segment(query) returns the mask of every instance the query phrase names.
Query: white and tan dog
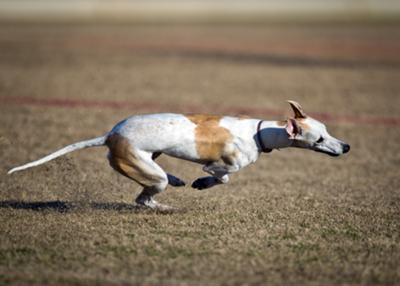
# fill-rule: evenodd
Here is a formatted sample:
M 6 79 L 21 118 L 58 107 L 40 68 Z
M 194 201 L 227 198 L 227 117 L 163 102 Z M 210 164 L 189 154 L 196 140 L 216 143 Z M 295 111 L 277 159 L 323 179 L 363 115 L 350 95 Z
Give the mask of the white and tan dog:
M 178 178 L 165 172 L 154 160 L 161 154 L 165 154 L 182 159 L 203 164 L 203 170 L 212 176 L 199 178 L 193 182 L 192 187 L 198 189 L 203 189 L 228 182 L 229 175 L 256 161 L 261 153 L 288 147 L 296 147 L 308 149 L 334 156 L 338 156 L 349 151 L 349 145 L 329 135 L 324 125 L 318 121 L 306 115 L 299 104 L 293 101 L 289 101 L 295 116 L 284 121 L 266 121 L 255 119 L 225 116 L 205 115 L 186 115 L 165 113 L 133 116 L 126 119 L 119 123 L 109 132 L 105 135 L 97 138 L 69 145 L 41 159 L 10 170 L 8 174 L 39 165 L 65 154 L 83 148 L 106 145 L 109 149 L 108 158 L 111 166 L 118 172 L 142 185 L 144 189 L 136 199 L 137 204 L 151 208 L 160 209 L 170 208 L 154 201 L 153 196 L 165 190 L 168 184 L 175 186 L 184 186 L 184 182 Z

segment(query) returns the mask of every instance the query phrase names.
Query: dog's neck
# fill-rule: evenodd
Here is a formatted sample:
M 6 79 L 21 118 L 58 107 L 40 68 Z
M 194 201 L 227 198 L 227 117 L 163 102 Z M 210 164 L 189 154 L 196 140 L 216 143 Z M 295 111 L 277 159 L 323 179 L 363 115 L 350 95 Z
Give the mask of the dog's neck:
M 258 137 L 256 133 L 255 139 L 257 140 L 260 139 L 265 147 L 269 149 L 278 149 L 283 148 L 290 147 L 292 143 L 292 140 L 290 140 L 287 132 L 285 126 L 280 126 L 282 125 L 275 121 L 263 121 L 260 126 L 258 131 L 259 135 Z

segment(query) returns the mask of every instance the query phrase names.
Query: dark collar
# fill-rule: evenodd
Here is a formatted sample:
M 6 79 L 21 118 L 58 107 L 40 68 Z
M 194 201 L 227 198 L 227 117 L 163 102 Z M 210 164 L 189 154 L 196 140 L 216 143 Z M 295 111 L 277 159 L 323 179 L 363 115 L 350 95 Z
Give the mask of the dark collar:
M 272 149 L 266 147 L 263 142 L 261 136 L 261 134 L 260 129 L 263 122 L 263 120 L 260 120 L 257 126 L 257 134 L 256 134 L 259 145 L 261 147 L 261 151 L 265 153 L 269 153 L 272 152 Z

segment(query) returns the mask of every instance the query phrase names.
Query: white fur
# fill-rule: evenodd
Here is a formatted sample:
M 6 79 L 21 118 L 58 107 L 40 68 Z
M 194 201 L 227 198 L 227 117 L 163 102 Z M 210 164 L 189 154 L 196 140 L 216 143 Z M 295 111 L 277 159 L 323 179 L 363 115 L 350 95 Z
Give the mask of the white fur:
M 164 153 L 171 156 L 193 161 L 198 160 L 198 155 L 196 149 L 194 132 L 196 125 L 183 115 L 167 113 L 161 114 L 154 114 L 134 116 L 130 117 L 119 123 L 111 130 L 110 134 L 117 133 L 128 139 L 129 141 L 136 149 L 151 153 L 162 151 Z

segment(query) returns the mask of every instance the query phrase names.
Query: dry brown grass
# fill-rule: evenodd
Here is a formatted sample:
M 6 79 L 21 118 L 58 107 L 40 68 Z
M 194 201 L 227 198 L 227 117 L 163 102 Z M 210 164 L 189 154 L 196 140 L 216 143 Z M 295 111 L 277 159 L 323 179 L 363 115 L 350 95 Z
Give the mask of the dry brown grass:
M 353 146 L 349 155 L 336 159 L 301 150 L 275 151 L 234 176 L 229 184 L 202 191 L 169 188 L 158 200 L 179 207 L 182 211 L 166 214 L 137 210 L 130 204 L 141 188 L 109 169 L 103 148 L 77 152 L 37 168 L 10 176 L 5 176 L 7 168 L 39 157 L 65 144 L 104 133 L 123 117 L 138 112 L 134 110 L 36 107 L 1 104 L 0 147 L 1 168 L 0 181 L 0 285 L 153 285 L 276 284 L 339 285 L 395 285 L 400 279 L 400 239 L 399 126 L 330 124 L 331 133 L 349 142 Z M 359 43 L 359 61 L 348 64 L 348 51 L 325 52 L 324 45 L 311 60 L 303 51 L 285 50 L 286 63 L 273 61 L 274 51 L 265 51 L 259 62 L 242 54 L 250 44 L 262 46 L 270 41 L 283 47 L 294 38 L 305 44 L 311 39 L 329 44 L 329 39 L 362 43 L 380 39 L 388 51 L 399 43 L 399 30 L 392 27 L 309 28 L 305 27 L 186 28 L 110 27 L 18 27 L 2 26 L 0 30 L 0 95 L 45 98 L 108 99 L 138 101 L 146 100 L 183 107 L 193 105 L 207 106 L 212 113 L 213 106 L 234 106 L 286 108 L 284 100 L 291 98 L 301 102 L 306 111 L 379 116 L 399 116 L 400 90 L 399 58 L 367 54 Z M 202 175 L 199 166 L 161 156 L 160 162 L 167 170 L 189 182 Z M 200 39 L 210 40 L 211 51 L 188 52 L 176 46 L 177 41 L 183 44 Z M 238 46 L 234 56 L 225 57 L 211 52 L 234 42 Z M 114 38 L 114 45 L 102 40 L 93 46 L 94 36 L 100 39 Z M 154 48 L 134 48 L 145 40 Z M 153 47 L 171 44 L 172 49 Z

